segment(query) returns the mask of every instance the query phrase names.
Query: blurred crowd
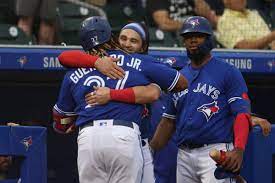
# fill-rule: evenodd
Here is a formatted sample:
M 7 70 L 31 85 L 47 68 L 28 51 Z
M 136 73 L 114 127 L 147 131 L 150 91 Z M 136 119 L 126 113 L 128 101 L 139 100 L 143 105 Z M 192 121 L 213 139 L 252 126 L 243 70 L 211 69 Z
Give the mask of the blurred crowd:
M 0 9 L 8 13 L 0 13 L 1 18 L 0 29 L 0 44 L 29 44 L 52 45 L 59 45 L 63 43 L 69 45 L 78 45 L 78 37 L 76 36 L 79 28 L 80 22 L 86 18 L 95 15 L 106 16 L 110 22 L 115 33 L 119 31 L 125 24 L 132 21 L 139 22 L 145 22 L 149 29 L 151 46 L 176 47 L 184 46 L 179 38 L 178 33 L 185 19 L 190 16 L 197 15 L 206 17 L 211 23 L 215 31 L 216 47 L 221 48 L 250 49 L 275 49 L 275 2 L 272 0 L 11 0 L 4 0 L 0 5 Z

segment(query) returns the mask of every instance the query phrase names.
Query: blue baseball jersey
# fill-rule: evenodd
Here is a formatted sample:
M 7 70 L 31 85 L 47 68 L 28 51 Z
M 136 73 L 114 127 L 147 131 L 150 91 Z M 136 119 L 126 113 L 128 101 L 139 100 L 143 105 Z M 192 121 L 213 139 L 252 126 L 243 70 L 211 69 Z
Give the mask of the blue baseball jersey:
M 61 114 L 70 116 L 77 113 L 78 117 L 76 121 L 76 125 L 79 126 L 94 120 L 105 119 L 117 119 L 136 122 L 139 126 L 142 114 L 143 105 L 134 104 L 130 104 L 112 101 L 104 105 L 90 106 L 85 101 L 85 95 L 90 92 L 93 92 L 93 86 L 108 87 L 114 89 L 120 89 L 127 88 L 139 85 L 146 85 L 153 82 L 159 85 L 163 89 L 172 90 L 176 84 L 180 74 L 176 71 L 160 64 L 154 64 L 154 59 L 153 57 L 137 54 L 126 54 L 121 51 L 110 51 L 109 55 L 113 57 L 120 58 L 120 60 L 117 64 L 125 70 L 125 77 L 120 80 L 116 80 L 109 78 L 93 68 L 81 68 L 69 70 L 64 77 L 64 79 L 60 90 L 59 97 L 54 109 Z M 166 76 L 160 78 L 159 73 Z
M 202 67 L 198 69 L 193 69 L 190 64 L 180 71 L 188 80 L 188 89 L 178 93 L 171 94 L 170 99 L 167 105 L 167 109 L 163 116 L 172 119 L 176 119 L 176 124 L 177 144 L 186 143 L 206 144 L 228 142 L 233 142 L 233 133 L 232 129 L 234 120 L 237 114 L 242 113 L 250 113 L 250 103 L 247 94 L 247 86 L 239 70 L 233 66 L 221 60 L 212 57 L 210 61 Z

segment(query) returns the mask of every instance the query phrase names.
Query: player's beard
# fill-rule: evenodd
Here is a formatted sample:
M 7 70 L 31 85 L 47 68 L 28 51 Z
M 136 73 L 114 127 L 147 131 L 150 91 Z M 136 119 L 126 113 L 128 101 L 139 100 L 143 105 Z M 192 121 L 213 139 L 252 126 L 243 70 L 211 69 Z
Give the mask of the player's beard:
M 200 50 L 196 50 L 196 51 L 195 53 L 191 53 L 188 49 L 187 51 L 187 55 L 190 60 L 196 65 L 201 65 L 205 59 L 204 59 L 207 55 L 208 53 L 201 52 Z

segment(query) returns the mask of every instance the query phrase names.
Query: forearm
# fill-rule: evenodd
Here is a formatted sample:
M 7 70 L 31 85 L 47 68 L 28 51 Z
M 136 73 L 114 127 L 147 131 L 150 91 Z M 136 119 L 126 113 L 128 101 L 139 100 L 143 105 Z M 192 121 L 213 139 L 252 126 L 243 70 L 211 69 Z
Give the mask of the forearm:
M 241 113 L 237 115 L 233 125 L 234 137 L 234 147 L 240 149 L 244 150 L 247 142 L 249 132 L 250 120 L 250 115 L 246 113 Z
M 165 146 L 168 142 L 172 136 L 175 131 L 175 120 L 173 119 L 171 119 L 163 117 L 162 118 L 151 141 L 150 142 L 150 147 L 155 150 L 159 150 Z
M 150 84 L 146 86 L 137 86 L 133 87 L 134 92 L 135 96 L 135 103 L 142 104 L 146 104 L 151 103 L 157 100 L 160 96 L 161 91 L 159 87 L 155 84 Z
M 168 12 L 165 10 L 159 10 L 153 13 L 153 18 L 156 23 L 161 30 L 168 31 L 176 31 L 180 29 L 182 25 L 182 23 L 178 21 L 172 20 L 174 19 L 169 18 Z
M 95 56 L 89 55 L 84 52 L 77 50 L 73 50 L 69 51 L 65 51 L 61 53 L 58 57 L 58 59 L 61 65 L 65 66 L 63 67 L 76 68 L 93 68 L 95 65 L 95 63 L 99 57 L 97 56 Z
M 123 89 L 117 90 L 111 89 L 110 92 L 110 96 L 111 100 L 116 101 L 129 103 L 146 104 L 151 103 L 155 101 L 159 98 L 160 94 L 160 89 L 157 85 L 153 84 L 150 84 L 146 86 L 137 86 L 130 88 Z
M 271 42 L 275 40 L 275 33 L 273 32 L 261 38 L 254 40 L 243 40 L 239 42 L 235 45 L 235 48 L 244 49 L 262 49 L 268 46 Z

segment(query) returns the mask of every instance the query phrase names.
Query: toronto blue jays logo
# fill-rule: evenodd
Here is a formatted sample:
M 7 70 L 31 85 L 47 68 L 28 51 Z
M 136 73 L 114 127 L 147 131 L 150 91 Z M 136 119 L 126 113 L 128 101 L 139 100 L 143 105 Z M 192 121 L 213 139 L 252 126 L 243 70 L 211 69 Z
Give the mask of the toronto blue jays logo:
M 32 136 L 28 136 L 30 137 L 25 137 L 21 142 L 25 147 L 26 151 L 28 151 L 29 147 L 32 145 L 33 141 L 32 140 Z
M 269 69 L 269 71 L 272 71 L 275 66 L 275 60 L 270 60 L 272 61 L 268 61 L 267 64 L 267 65 Z
M 217 101 L 213 101 L 213 102 L 206 104 L 203 105 L 196 109 L 198 110 L 198 111 L 203 113 L 205 116 L 208 122 L 212 116 L 217 113 L 218 113 L 219 109 L 218 104 L 217 106 Z
M 27 57 L 25 56 L 20 57 L 18 60 L 17 58 L 17 62 L 19 62 L 21 67 L 22 68 L 28 61 Z
M 164 62 L 165 63 L 169 64 L 171 66 L 176 62 L 176 58 L 174 57 L 169 57 L 165 59 Z
M 192 29 L 193 28 L 198 25 L 200 24 L 198 19 L 193 19 L 195 20 L 191 20 L 188 22 L 192 25 Z

